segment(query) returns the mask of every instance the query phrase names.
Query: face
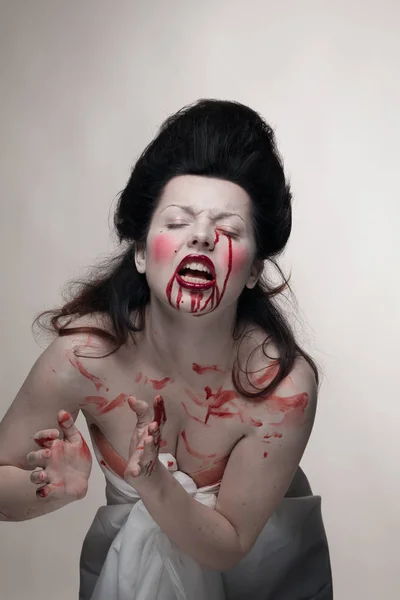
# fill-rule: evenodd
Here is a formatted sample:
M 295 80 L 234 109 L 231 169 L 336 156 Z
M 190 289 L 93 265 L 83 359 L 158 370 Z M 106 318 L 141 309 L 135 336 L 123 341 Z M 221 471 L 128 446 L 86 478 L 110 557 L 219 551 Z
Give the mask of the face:
M 192 175 L 174 177 L 166 186 L 151 222 L 145 248 L 136 251 L 136 265 L 140 273 L 145 273 L 152 295 L 175 310 L 201 316 L 230 305 L 236 301 L 245 286 L 253 288 L 258 279 L 262 265 L 255 263 L 255 242 L 252 223 L 251 200 L 248 195 L 240 186 L 228 181 Z

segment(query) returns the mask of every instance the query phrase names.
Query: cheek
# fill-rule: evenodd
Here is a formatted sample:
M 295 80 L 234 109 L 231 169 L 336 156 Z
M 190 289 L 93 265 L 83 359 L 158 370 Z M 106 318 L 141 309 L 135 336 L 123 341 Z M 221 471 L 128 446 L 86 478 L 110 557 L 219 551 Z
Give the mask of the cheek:
M 232 274 L 239 274 L 239 272 L 246 268 L 249 262 L 250 258 L 250 254 L 248 249 L 240 247 L 232 248 Z M 225 259 L 228 263 L 229 257 L 228 252 Z
M 170 262 L 174 255 L 176 250 L 176 242 L 172 239 L 170 235 L 163 233 L 165 234 L 159 234 L 155 236 L 151 244 L 151 252 L 153 259 L 157 262 L 161 263 L 165 263 Z

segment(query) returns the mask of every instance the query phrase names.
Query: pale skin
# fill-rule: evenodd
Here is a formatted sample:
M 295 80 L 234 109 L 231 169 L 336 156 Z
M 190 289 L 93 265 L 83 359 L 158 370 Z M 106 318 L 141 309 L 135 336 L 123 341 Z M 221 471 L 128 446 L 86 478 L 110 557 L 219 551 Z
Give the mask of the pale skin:
M 255 244 L 251 216 L 251 201 L 243 189 L 228 181 L 186 175 L 169 181 L 154 215 L 145 245 L 136 251 L 136 268 L 146 275 L 152 293 L 144 332 L 108 358 L 75 358 L 72 349 L 78 346 L 91 352 L 104 352 L 106 342 L 82 333 L 57 339 L 39 359 L 0 425 L 0 465 L 35 470 L 30 476 L 31 488 L 45 490 L 45 498 L 38 498 L 35 505 L 12 517 L 13 504 L 5 493 L 0 510 L 12 520 L 44 514 L 43 504 L 50 506 L 53 498 L 65 503 L 85 496 L 92 461 L 84 448 L 82 437 L 73 423 L 68 429 L 62 422 L 68 412 L 74 421 L 81 409 L 104 460 L 105 465 L 137 489 L 151 515 L 175 543 L 202 565 L 220 570 L 233 566 L 249 551 L 267 521 L 289 487 L 307 443 L 315 416 L 317 392 L 312 371 L 305 361 L 298 359 L 292 372 L 269 399 L 248 400 L 237 393 L 232 383 L 232 369 L 238 348 L 232 337 L 237 298 L 244 286 L 254 287 L 262 267 L 255 259 Z M 214 287 L 199 294 L 179 286 L 174 274 L 185 255 L 205 255 L 215 265 Z M 190 475 L 199 487 L 221 482 L 215 511 L 192 499 L 156 457 L 161 451 L 173 454 L 180 470 Z M 264 387 L 274 375 L 275 365 L 258 350 L 250 359 L 251 381 L 258 387 Z M 265 339 L 265 332 L 249 327 L 239 353 L 244 364 L 251 351 Z M 110 325 L 98 315 L 80 318 L 74 325 Z M 32 438 L 57 437 L 39 449 Z M 163 400 L 165 415 L 159 408 Z

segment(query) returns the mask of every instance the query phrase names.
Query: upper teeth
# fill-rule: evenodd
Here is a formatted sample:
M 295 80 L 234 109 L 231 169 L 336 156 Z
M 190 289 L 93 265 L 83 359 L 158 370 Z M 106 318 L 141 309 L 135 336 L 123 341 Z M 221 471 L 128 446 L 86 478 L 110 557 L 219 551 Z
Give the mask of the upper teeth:
M 192 270 L 196 270 L 201 271 L 206 273 L 211 274 L 209 269 L 202 263 L 193 261 L 193 262 L 186 263 L 183 268 Z

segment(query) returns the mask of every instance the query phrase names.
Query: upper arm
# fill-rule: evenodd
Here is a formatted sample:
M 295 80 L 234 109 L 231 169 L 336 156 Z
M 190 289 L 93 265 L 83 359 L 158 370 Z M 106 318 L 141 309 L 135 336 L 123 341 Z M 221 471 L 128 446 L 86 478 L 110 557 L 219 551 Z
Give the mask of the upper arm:
M 317 397 L 317 388 L 311 368 L 301 360 L 289 376 L 268 399 L 259 401 L 260 405 L 257 409 L 257 415 L 263 424 L 259 427 L 254 427 L 251 433 L 240 440 L 233 450 L 229 458 L 220 487 L 216 508 L 234 527 L 240 539 L 242 549 L 245 554 L 250 550 L 267 521 L 285 494 L 293 478 L 307 444 L 312 428 L 315 416 Z
M 79 411 L 80 392 L 75 370 L 68 359 L 68 352 L 71 352 L 72 341 L 70 336 L 56 338 L 40 356 L 35 363 L 5 415 L 0 424 L 0 465 L 12 465 L 27 469 L 26 456 L 30 451 L 39 449 L 33 440 L 33 435 L 39 430 L 49 428 L 58 428 L 57 415 L 59 410 L 63 409 L 71 413 L 75 421 Z

